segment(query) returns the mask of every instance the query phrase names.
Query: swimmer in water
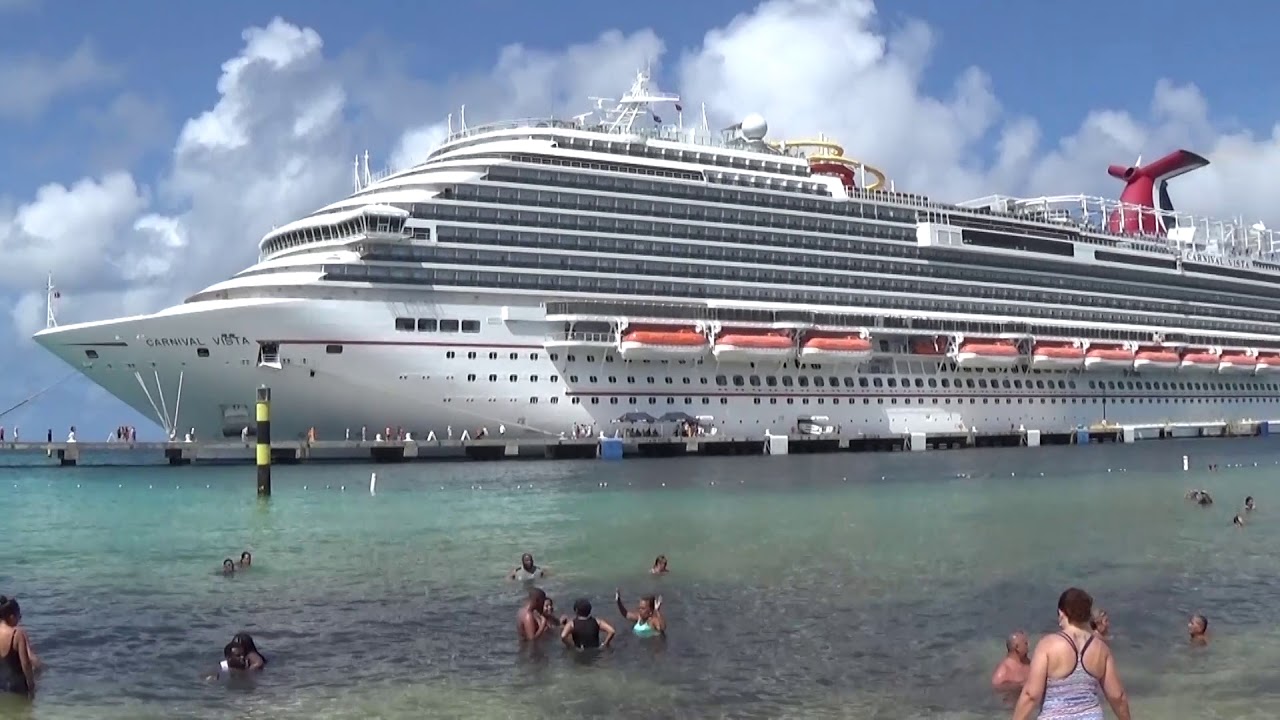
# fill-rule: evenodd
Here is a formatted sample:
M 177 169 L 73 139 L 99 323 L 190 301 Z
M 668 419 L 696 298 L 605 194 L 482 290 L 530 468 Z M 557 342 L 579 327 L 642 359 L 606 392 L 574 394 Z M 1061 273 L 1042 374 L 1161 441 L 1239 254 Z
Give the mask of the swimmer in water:
M 557 616 L 553 599 L 548 597 L 544 604 L 542 612 L 543 616 L 549 625 L 553 627 L 560 627 L 571 619 L 567 616 Z
M 217 670 L 205 676 L 206 680 L 213 681 L 230 677 L 238 673 L 247 671 L 248 667 L 242 650 L 233 642 L 229 642 L 224 647 L 224 658 L 220 663 Z
M 4 648 L 4 654 L 0 656 L 0 693 L 24 696 L 28 699 L 34 699 L 36 694 L 36 681 L 41 668 L 41 663 L 33 648 L 28 634 L 21 624 L 22 614 L 18 600 L 0 595 L 0 648 Z
M 664 574 L 668 574 L 668 561 L 666 555 L 659 555 L 655 560 L 650 572 L 655 575 Z
M 517 628 L 518 638 L 522 641 L 535 641 L 544 635 L 550 626 L 543 613 L 547 600 L 546 592 L 537 587 L 529 589 L 527 600 L 521 607 L 517 614 Z
M 521 565 L 509 573 L 509 580 L 529 581 L 538 578 L 544 578 L 546 575 L 545 569 L 537 566 L 534 561 L 534 557 L 529 553 L 524 553 L 521 558 Z
M 1245 524 L 1243 519 L 1240 514 L 1236 514 L 1233 518 L 1232 522 L 1235 527 L 1244 527 Z
M 564 623 L 560 636 L 566 647 L 580 651 L 604 647 L 609 647 L 617 631 L 608 623 L 592 616 L 592 603 L 584 598 L 574 602 L 575 616 Z M 604 637 L 603 642 L 600 636 L 603 631 Z
M 1191 644 L 1199 646 L 1207 645 L 1209 639 L 1207 634 L 1208 622 L 1207 617 L 1198 613 L 1191 616 L 1188 622 L 1189 639 Z
M 662 602 L 661 597 L 647 595 L 642 597 L 636 611 L 628 611 L 620 595 L 619 589 L 615 593 L 615 600 L 618 610 L 625 619 L 633 622 L 633 632 L 637 637 L 644 638 L 659 636 L 665 637 L 666 623 L 660 611 Z
M 267 662 L 265 656 L 260 653 L 251 635 L 244 632 L 236 634 L 232 639 L 231 644 L 238 649 L 239 653 L 244 659 L 247 671 L 257 671 L 262 669 Z
M 1196 501 L 1200 506 L 1208 506 L 1213 504 L 1213 499 L 1209 493 L 1205 491 L 1200 491 Z
M 1245 500 L 1244 505 L 1244 509 L 1246 512 L 1250 512 L 1256 509 L 1256 505 L 1254 500 L 1252 496 L 1248 496 Z
M 1028 635 L 1022 631 L 1016 631 L 1006 638 L 1006 655 L 998 665 L 993 674 L 991 682 L 993 689 L 1003 691 L 1016 689 L 1020 690 L 1028 677 L 1030 665 Z
M 234 575 L 236 568 L 235 564 L 232 559 L 228 558 L 223 561 L 221 573 L 224 575 Z
M 245 569 L 249 568 L 252 564 L 252 556 L 250 552 L 244 550 L 240 557 L 239 566 L 241 569 Z
M 1110 628 L 1109 617 L 1106 611 L 1102 609 L 1096 609 L 1091 620 L 1091 626 L 1096 636 L 1104 640 L 1109 640 L 1110 636 L 1109 632 Z

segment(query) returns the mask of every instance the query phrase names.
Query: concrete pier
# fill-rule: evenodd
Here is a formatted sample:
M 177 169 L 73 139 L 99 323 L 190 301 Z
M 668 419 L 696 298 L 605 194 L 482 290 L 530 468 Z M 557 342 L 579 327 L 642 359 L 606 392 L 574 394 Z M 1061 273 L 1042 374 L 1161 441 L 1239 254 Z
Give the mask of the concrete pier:
M 812 435 L 735 436 L 727 434 L 685 437 L 553 438 L 503 438 L 385 441 L 319 440 L 274 441 L 269 444 L 269 465 L 354 462 L 397 463 L 423 461 L 530 459 L 618 459 L 644 457 L 677 457 L 701 455 L 766 455 L 779 456 L 814 453 L 931 451 L 980 447 L 1029 447 L 1190 437 L 1267 436 L 1274 430 L 1280 433 L 1280 423 L 1268 421 L 1239 421 L 1155 426 L 1100 425 L 1057 432 L 1027 429 L 998 433 L 960 432 L 941 434 L 909 433 L 879 436 L 834 434 Z M 268 450 L 251 437 L 248 441 L 199 442 L 9 442 L 0 444 L 0 467 L 182 465 L 259 464 Z

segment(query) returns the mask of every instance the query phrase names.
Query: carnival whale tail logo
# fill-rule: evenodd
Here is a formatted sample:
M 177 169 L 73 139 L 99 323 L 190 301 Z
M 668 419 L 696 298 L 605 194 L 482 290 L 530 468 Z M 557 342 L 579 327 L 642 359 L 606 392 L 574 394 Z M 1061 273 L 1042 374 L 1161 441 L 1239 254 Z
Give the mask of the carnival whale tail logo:
M 1208 165 L 1210 160 L 1186 150 L 1177 150 L 1144 166 L 1140 156 L 1133 166 L 1110 165 L 1107 174 L 1124 182 L 1125 186 L 1120 196 L 1122 206 L 1112 211 L 1108 220 L 1108 228 L 1112 233 L 1133 235 L 1140 234 L 1164 236 L 1168 230 L 1165 215 L 1173 213 L 1174 209 L 1168 191 L 1168 180 Z

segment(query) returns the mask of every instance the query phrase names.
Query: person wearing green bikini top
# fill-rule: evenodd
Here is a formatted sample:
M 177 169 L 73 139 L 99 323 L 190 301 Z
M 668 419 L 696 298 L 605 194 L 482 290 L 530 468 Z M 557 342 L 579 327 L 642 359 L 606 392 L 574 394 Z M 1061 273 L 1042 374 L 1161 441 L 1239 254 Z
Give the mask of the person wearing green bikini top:
M 644 638 L 658 636 L 665 636 L 666 625 L 665 620 L 660 611 L 662 602 L 661 598 L 650 595 L 643 596 L 636 610 L 630 612 L 626 607 L 621 597 L 619 589 L 615 593 L 615 600 L 618 610 L 624 618 L 633 622 L 633 632 L 638 637 Z

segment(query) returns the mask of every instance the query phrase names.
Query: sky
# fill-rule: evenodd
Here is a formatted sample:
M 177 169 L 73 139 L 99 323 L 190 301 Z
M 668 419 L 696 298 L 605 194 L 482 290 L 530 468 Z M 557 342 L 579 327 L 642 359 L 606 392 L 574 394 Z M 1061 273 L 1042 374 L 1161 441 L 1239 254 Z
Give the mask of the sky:
M 682 94 L 686 116 L 704 109 L 713 127 L 723 127 L 757 111 L 768 120 L 774 138 L 826 134 L 841 141 L 849 153 L 885 170 L 898 188 L 953 202 L 988 195 L 1119 194 L 1105 167 L 1184 148 L 1208 156 L 1211 166 L 1176 180 L 1170 192 L 1179 211 L 1280 225 L 1274 180 L 1280 176 L 1280 75 L 1270 70 L 1280 6 L 1250 2 L 1223 13 L 1186 0 L 1071 3 L 827 0 L 584 2 L 475 0 L 465 3 L 305 0 L 219 2 L 0 0 L 0 298 L 0 413 L 54 386 L 0 419 L 29 437 L 76 424 L 90 435 L 133 424 L 143 437 L 161 435 L 158 426 L 79 377 L 29 338 L 45 325 L 45 280 L 50 271 L 61 294 L 56 310 L 61 324 L 160 310 L 254 263 L 262 234 L 351 192 L 353 157 L 368 149 L 374 169 L 418 163 L 443 135 L 446 117 L 465 104 L 468 123 L 586 112 L 592 96 L 619 97 L 639 69 L 648 65 L 661 89 Z

